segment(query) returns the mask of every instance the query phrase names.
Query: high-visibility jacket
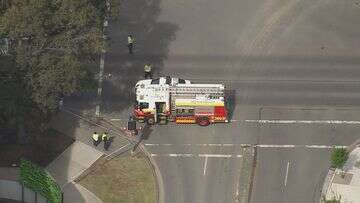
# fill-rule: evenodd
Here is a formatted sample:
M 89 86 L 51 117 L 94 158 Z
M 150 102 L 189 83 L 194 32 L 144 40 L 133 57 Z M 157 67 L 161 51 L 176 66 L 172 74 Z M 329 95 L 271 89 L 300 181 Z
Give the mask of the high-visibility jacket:
M 94 133 L 92 137 L 94 139 L 92 140 L 98 141 L 99 139 L 99 135 L 96 133 Z
M 134 42 L 134 39 L 132 37 L 128 36 L 128 44 L 130 44 Z
M 105 141 L 103 140 L 107 139 L 107 135 L 108 134 L 104 133 L 102 135 L 102 140 Z
M 151 72 L 152 68 L 152 66 L 147 64 L 144 66 L 144 71 L 147 72 Z

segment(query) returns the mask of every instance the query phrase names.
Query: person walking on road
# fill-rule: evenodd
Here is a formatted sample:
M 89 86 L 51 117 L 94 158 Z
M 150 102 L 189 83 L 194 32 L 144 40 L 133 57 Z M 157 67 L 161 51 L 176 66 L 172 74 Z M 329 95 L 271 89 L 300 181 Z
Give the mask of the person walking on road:
M 98 132 L 94 132 L 92 136 L 93 141 L 93 145 L 96 146 L 98 145 L 100 141 L 99 138 L 99 134 L 96 133 Z
M 149 79 L 148 78 L 152 79 L 152 65 L 150 63 L 146 63 L 144 67 L 144 75 L 145 79 Z
M 133 54 L 133 49 L 134 39 L 132 35 L 128 35 L 128 39 L 127 37 L 128 41 L 128 44 L 129 54 Z
M 104 144 L 105 145 L 103 145 L 105 150 L 107 151 L 109 146 L 107 134 L 105 131 L 102 135 L 102 140 Z

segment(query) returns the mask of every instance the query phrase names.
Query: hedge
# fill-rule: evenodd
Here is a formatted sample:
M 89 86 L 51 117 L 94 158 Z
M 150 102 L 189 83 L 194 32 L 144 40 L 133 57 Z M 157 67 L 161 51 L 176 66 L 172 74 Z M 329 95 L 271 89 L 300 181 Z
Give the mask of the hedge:
M 20 180 L 24 185 L 25 186 L 34 191 L 39 193 L 52 203 L 61 203 L 61 190 L 59 186 L 58 185 L 48 173 L 43 169 L 29 161 L 24 159 L 22 159 L 20 165 Z
M 344 165 L 348 158 L 348 153 L 346 149 L 342 148 L 337 148 L 333 150 L 331 156 L 331 165 L 333 168 L 337 168 L 341 169 Z

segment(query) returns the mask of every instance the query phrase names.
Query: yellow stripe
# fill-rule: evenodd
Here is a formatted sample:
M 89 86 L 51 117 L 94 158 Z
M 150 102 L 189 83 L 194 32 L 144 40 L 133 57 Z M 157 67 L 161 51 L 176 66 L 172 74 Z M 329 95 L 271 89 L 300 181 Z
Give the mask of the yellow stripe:
M 175 105 L 178 106 L 224 106 L 224 103 L 222 102 L 175 102 Z
M 177 123 L 196 123 L 195 119 L 178 119 L 177 117 L 176 122 Z

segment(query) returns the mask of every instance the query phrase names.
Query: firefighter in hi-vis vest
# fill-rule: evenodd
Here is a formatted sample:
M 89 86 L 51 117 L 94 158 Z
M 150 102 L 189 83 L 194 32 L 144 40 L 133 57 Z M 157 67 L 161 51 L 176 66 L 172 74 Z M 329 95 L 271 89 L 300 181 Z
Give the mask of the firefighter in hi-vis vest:
M 94 132 L 92 136 L 93 144 L 95 146 L 96 146 L 100 143 L 99 134 L 96 133 L 98 132 Z
M 105 131 L 102 135 L 102 140 L 104 145 L 102 146 L 104 146 L 104 150 L 106 150 L 107 151 L 109 147 L 109 144 L 107 134 Z
M 133 49 L 134 39 L 132 35 L 128 35 L 128 39 L 127 37 L 128 41 L 128 46 L 129 54 L 133 54 Z
M 152 65 L 150 63 L 146 63 L 148 64 L 145 64 L 144 69 L 144 75 L 145 79 L 149 79 L 148 78 L 152 79 Z

